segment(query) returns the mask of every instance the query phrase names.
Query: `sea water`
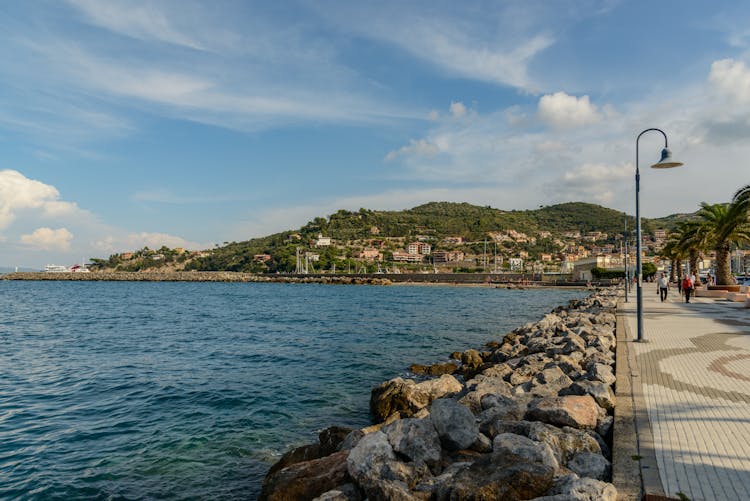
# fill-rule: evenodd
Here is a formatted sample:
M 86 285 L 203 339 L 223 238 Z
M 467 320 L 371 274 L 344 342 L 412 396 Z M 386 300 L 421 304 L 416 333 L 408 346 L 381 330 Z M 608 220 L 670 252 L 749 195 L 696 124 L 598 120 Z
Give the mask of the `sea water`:
M 316 441 L 316 433 L 329 425 L 360 427 L 369 424 L 368 405 L 371 388 L 383 381 L 406 373 L 410 364 L 446 361 L 449 353 L 478 347 L 574 298 L 586 296 L 583 290 L 511 290 L 478 287 L 340 286 L 306 284 L 87 282 L 0 282 L 0 499 L 44 499 L 257 498 L 266 469 L 291 447 Z

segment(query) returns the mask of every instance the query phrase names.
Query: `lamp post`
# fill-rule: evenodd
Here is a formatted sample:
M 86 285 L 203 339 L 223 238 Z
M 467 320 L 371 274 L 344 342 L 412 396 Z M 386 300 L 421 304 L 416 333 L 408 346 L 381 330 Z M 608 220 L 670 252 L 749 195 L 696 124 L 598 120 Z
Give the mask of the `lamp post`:
M 625 296 L 624 299 L 627 304 L 628 300 L 628 295 L 630 284 L 628 269 L 628 243 L 627 220 L 627 214 L 625 214 L 625 218 L 624 223 L 625 227 L 624 230 L 624 265 L 625 285 L 624 292 Z
M 636 251 L 637 297 L 637 342 L 643 342 L 647 341 L 643 337 L 643 314 L 642 291 L 642 250 L 641 223 L 639 201 L 640 182 L 639 161 L 639 141 L 642 135 L 651 131 L 657 131 L 663 135 L 665 143 L 661 153 L 661 159 L 650 167 L 659 169 L 678 167 L 683 165 L 681 162 L 675 161 L 671 158 L 671 153 L 668 148 L 668 141 L 667 136 L 661 129 L 655 128 L 644 129 L 637 137 L 636 142 L 636 172 L 635 176 L 636 206 Z

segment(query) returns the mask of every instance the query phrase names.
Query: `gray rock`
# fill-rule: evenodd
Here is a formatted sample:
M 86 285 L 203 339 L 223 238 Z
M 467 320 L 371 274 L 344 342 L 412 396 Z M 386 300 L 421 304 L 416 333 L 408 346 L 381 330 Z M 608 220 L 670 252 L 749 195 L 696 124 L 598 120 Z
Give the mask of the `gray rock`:
M 505 363 L 499 363 L 484 370 L 481 374 L 487 377 L 497 377 L 505 379 L 513 372 L 513 369 Z
M 366 434 L 360 430 L 354 430 L 348 434 L 339 446 L 339 450 L 344 451 L 350 450 L 356 446 L 359 441 Z
M 533 463 L 540 463 L 551 467 L 555 470 L 559 470 L 559 464 L 552 450 L 549 445 L 543 442 L 538 442 L 521 435 L 509 433 L 504 433 L 496 436 L 493 441 L 493 454 L 511 455 L 518 457 L 521 461 Z
M 568 496 L 561 499 L 570 499 L 578 501 L 617 501 L 617 490 L 612 484 L 589 478 L 578 478 L 574 475 L 569 475 L 561 482 L 556 482 L 552 494 L 560 496 Z M 562 498 L 552 498 L 556 500 Z
M 529 423 L 524 434 L 533 440 L 546 443 L 550 446 L 556 457 L 560 465 L 565 465 L 576 454 L 583 452 L 601 453 L 602 449 L 600 444 L 589 432 L 568 427 L 560 428 L 542 423 L 534 422 L 536 423 Z
M 573 456 L 565 466 L 580 476 L 608 482 L 611 478 L 611 463 L 600 454 L 589 452 L 579 452 Z
M 437 379 L 429 380 L 418 384 L 409 379 L 395 378 L 381 384 L 371 391 L 370 410 L 374 420 L 378 422 L 384 421 L 394 413 L 399 412 L 402 417 L 409 417 L 428 405 L 433 400 L 443 396 L 461 391 L 463 387 L 457 379 L 450 375 L 444 375 Z
M 386 435 L 393 451 L 402 455 L 415 462 L 423 462 L 433 470 L 441 460 L 440 438 L 430 419 L 416 419 L 408 418 L 395 421 L 381 429 Z
M 598 422 L 595 430 L 597 434 L 603 437 L 607 437 L 610 433 L 612 429 L 614 422 L 614 417 L 610 415 L 605 416 L 600 418 Z
M 448 450 L 458 450 L 470 447 L 477 439 L 479 432 L 478 426 L 474 416 L 468 408 L 449 398 L 444 398 L 433 401 L 430 411 L 430 418 L 440 438 L 443 447 Z
M 582 364 L 583 368 L 588 371 L 596 364 L 610 365 L 614 365 L 614 359 L 613 355 L 609 352 L 605 353 L 601 351 L 596 347 L 589 347 L 586 351 L 585 357 Z
M 554 468 L 543 464 L 518 461 L 516 456 L 493 454 L 481 456 L 468 467 L 460 470 L 454 475 L 439 485 L 433 496 L 439 501 L 456 500 L 499 500 L 528 499 L 545 494 L 553 485 Z
M 354 484 L 347 483 L 324 493 L 312 501 L 361 501 L 361 496 L 358 490 Z
M 500 377 L 489 377 L 481 374 L 466 382 L 466 386 L 469 391 L 465 396 L 461 398 L 460 403 L 470 408 L 474 413 L 478 413 L 482 411 L 481 400 L 487 394 L 510 396 L 512 386 Z
M 377 431 L 364 436 L 350 453 L 346 463 L 349 474 L 366 494 L 368 499 L 379 500 L 396 499 L 409 500 L 416 499 L 409 491 L 410 486 L 416 484 L 420 478 L 431 475 L 425 466 L 406 464 L 397 459 L 385 433 L 381 431 Z
M 560 391 L 569 386 L 574 382 L 558 367 L 553 365 L 544 369 L 538 373 L 529 381 L 528 388 L 525 387 L 526 392 L 535 396 L 557 396 Z
M 376 431 L 361 438 L 358 443 L 349 453 L 347 460 L 347 468 L 350 475 L 360 483 L 370 477 L 377 477 L 381 472 L 384 463 L 388 461 L 397 460 L 395 454 L 386 434 L 381 431 Z
M 609 384 L 596 380 L 584 380 L 573 382 L 569 387 L 561 389 L 559 393 L 560 396 L 569 395 L 591 395 L 599 406 L 606 410 L 612 410 L 615 406 L 615 396 Z
M 477 440 L 471 445 L 470 449 L 477 452 L 484 453 L 490 453 L 493 449 L 493 444 L 492 440 L 482 433 L 480 432 L 477 437 Z
M 616 382 L 616 378 L 613 371 L 612 366 L 599 363 L 593 363 L 588 370 L 588 375 L 589 379 L 593 380 L 597 380 L 602 382 L 608 385 L 612 385 Z

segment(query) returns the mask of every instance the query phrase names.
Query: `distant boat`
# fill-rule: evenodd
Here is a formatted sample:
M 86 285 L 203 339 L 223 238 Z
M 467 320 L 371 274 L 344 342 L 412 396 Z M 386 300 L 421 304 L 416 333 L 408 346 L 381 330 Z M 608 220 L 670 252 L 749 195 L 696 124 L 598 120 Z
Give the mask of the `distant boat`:
M 61 265 L 47 264 L 44 271 L 47 272 L 57 273 L 68 272 L 70 271 L 68 267 Z
M 45 272 L 58 273 L 69 273 L 67 272 L 76 273 L 87 273 L 91 271 L 84 266 L 86 265 L 81 265 L 75 264 L 69 268 L 65 266 L 61 265 L 49 264 L 45 266 Z

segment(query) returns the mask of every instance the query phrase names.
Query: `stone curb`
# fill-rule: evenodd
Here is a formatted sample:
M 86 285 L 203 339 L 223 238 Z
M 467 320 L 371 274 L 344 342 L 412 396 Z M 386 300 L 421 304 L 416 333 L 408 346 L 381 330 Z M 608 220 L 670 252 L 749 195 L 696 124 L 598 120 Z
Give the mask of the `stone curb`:
M 670 499 L 664 493 L 656 459 L 652 432 L 642 388 L 640 373 L 637 363 L 635 350 L 630 348 L 636 337 L 630 333 L 625 316 L 622 298 L 617 305 L 616 339 L 617 337 L 616 394 L 617 401 L 613 437 L 613 483 L 619 492 L 619 499 L 626 500 L 655 499 Z

